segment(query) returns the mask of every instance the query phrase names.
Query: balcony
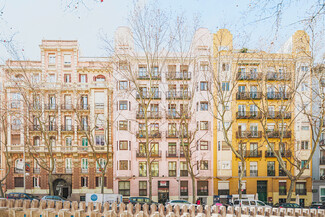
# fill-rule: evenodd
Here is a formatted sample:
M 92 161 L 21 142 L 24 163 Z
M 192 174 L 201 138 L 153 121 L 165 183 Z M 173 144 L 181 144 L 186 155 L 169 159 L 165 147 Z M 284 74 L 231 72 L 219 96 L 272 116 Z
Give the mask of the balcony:
M 291 119 L 291 112 L 279 112 L 281 111 L 271 112 L 269 111 L 267 114 L 267 118 L 270 119 Z
M 24 169 L 19 169 L 15 167 L 14 169 L 14 173 L 21 174 L 25 173 L 24 172 Z
M 306 195 L 307 191 L 306 189 L 296 189 L 296 195 Z
M 78 125 L 77 128 L 78 131 L 89 131 L 90 129 L 89 125 Z
M 68 174 L 72 174 L 72 168 L 65 168 L 65 173 Z
M 168 111 L 166 117 L 168 119 L 182 119 L 180 118 L 190 119 L 190 115 L 185 113 L 186 112 L 179 111 L 181 112 L 175 111 Z
M 42 108 L 41 104 L 39 103 L 33 103 L 29 105 L 29 109 L 32 110 L 41 110 Z
M 104 103 L 95 103 L 95 109 L 104 109 Z
M 50 111 L 54 111 L 58 110 L 58 105 L 56 104 L 44 104 L 44 109 Z
M 291 93 L 287 92 L 267 92 L 267 99 L 272 100 L 288 100 L 290 97 Z
M 287 175 L 284 170 L 281 170 L 280 168 L 279 172 L 279 176 L 287 176 Z
M 84 111 L 82 110 L 87 111 L 89 110 L 89 104 L 78 104 L 77 106 L 77 110 L 81 110 Z
M 52 125 L 47 125 L 45 126 L 45 130 L 48 131 L 52 132 L 53 131 L 57 131 L 58 129 L 57 130 L 57 125 L 55 124 L 50 124 Z
M 147 111 L 146 115 L 147 117 L 147 119 L 161 119 L 161 112 L 155 111 Z M 136 115 L 136 119 L 145 119 L 145 112 L 138 111 Z
M 166 131 L 166 138 L 179 138 L 179 136 L 178 131 Z
M 178 155 L 176 151 L 174 152 L 170 152 L 166 151 L 166 158 L 178 158 Z
M 262 117 L 261 113 L 257 111 L 248 111 L 250 112 L 246 111 L 248 112 L 244 111 L 238 111 L 236 114 L 236 118 L 239 119 L 261 119 Z
M 33 173 L 36 174 L 40 174 L 40 168 L 33 168 Z
M 290 74 L 286 73 L 280 73 L 272 72 L 268 72 L 266 76 L 266 79 L 270 81 L 288 81 L 292 78 L 290 78 Z
M 236 136 L 238 138 L 261 138 L 262 134 L 262 132 L 260 131 L 237 131 Z
M 183 177 L 187 177 L 188 175 L 188 170 L 180 170 L 180 176 Z
M 243 72 L 238 72 L 237 76 L 237 80 L 262 80 L 262 73 L 254 72 L 247 72 L 249 73 Z
M 61 125 L 61 131 L 64 132 L 73 132 L 74 130 L 74 126 L 72 125 Z
M 146 92 L 138 93 L 136 95 L 136 99 L 146 99 L 157 100 L 161 99 L 161 92 L 159 91 L 154 91 L 150 92 Z
M 275 150 L 275 152 L 279 155 L 281 154 L 281 157 L 291 157 L 291 151 L 287 150 L 288 151 L 281 151 L 281 153 L 280 152 L 279 150 Z M 269 158 L 275 157 L 275 155 L 272 151 L 268 150 L 269 151 L 265 151 L 265 156 L 266 158 L 271 157 Z
M 262 151 L 254 150 L 246 150 L 248 151 L 244 151 L 244 155 L 243 156 L 247 158 L 248 157 L 262 157 Z M 241 151 L 239 150 L 236 151 L 240 154 L 241 154 Z
M 168 176 L 171 177 L 176 177 L 176 170 L 169 170 Z
M 260 92 L 237 92 L 236 95 L 236 99 L 239 100 L 260 100 L 262 97 L 262 93 Z
M 268 138 L 291 138 L 291 131 L 267 131 L 266 133 Z
M 159 131 L 150 131 L 152 132 L 148 132 L 148 137 L 151 138 L 161 138 L 161 132 Z M 137 131 L 136 136 L 138 138 L 146 138 L 147 135 L 145 131 Z
M 191 97 L 191 92 L 187 90 L 177 91 L 173 90 L 171 91 L 167 91 L 166 94 L 166 99 L 169 100 L 187 100 L 191 99 L 192 95 Z
M 144 72 L 139 72 L 137 76 L 137 79 L 140 80 L 161 80 L 161 76 L 160 73 L 152 73 L 152 74 Z
M 186 71 L 182 72 L 170 72 L 166 73 L 166 80 L 190 80 L 191 78 L 191 73 Z
M 61 106 L 61 110 L 73 110 L 74 109 L 72 104 L 62 104 Z
M 147 154 L 145 152 L 137 150 L 136 153 L 136 157 L 139 158 L 147 158 Z M 158 152 L 154 152 L 150 153 L 150 158 L 161 158 L 161 153 L 163 152 L 159 151 Z
M 253 177 L 257 177 L 258 175 L 258 170 L 250 170 L 250 176 Z

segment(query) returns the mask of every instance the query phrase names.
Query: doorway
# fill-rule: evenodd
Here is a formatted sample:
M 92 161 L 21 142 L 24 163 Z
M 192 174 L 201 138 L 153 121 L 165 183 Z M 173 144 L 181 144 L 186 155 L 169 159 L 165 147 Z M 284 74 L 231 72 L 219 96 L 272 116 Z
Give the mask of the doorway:
M 267 181 L 257 181 L 257 188 L 258 198 L 259 200 L 265 202 L 263 203 L 267 203 Z
M 169 181 L 158 181 L 158 203 L 160 203 L 165 204 L 168 200 L 169 202 Z
M 54 195 L 60 196 L 64 198 L 68 198 L 70 196 L 71 192 L 71 185 L 70 187 L 66 180 L 62 179 L 57 179 L 53 181 L 53 189 Z

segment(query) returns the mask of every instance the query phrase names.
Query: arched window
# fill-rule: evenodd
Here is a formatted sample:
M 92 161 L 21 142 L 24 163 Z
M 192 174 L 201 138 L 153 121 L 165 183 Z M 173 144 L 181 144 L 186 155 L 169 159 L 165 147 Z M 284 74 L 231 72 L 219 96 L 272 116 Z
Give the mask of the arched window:
M 33 140 L 33 145 L 36 146 L 40 146 L 40 137 L 39 136 L 35 136 Z
M 94 76 L 94 81 L 105 81 L 106 79 L 104 75 L 96 75 L 98 76 Z
M 101 172 L 101 168 L 102 170 L 104 168 L 106 164 L 106 160 L 102 158 L 100 158 L 96 163 L 96 170 L 97 172 Z
M 53 147 L 57 146 L 56 145 L 56 139 L 53 135 L 51 138 L 50 136 L 50 140 L 49 143 L 50 141 L 50 146 Z

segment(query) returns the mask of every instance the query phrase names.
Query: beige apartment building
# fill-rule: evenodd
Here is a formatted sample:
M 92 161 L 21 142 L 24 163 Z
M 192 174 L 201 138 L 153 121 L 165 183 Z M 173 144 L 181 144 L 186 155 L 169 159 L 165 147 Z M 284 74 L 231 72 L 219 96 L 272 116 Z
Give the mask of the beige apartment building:
M 110 126 L 112 115 L 112 93 L 109 83 L 111 79 L 108 58 L 88 58 L 80 57 L 78 42 L 71 40 L 43 40 L 40 46 L 41 59 L 36 61 L 30 61 L 8 60 L 1 70 L 3 80 L 1 97 L 2 107 L 6 109 L 6 119 L 7 129 L 1 131 L 2 142 L 6 136 L 11 168 L 5 184 L 7 192 L 24 192 L 40 195 L 49 194 L 50 185 L 55 194 L 74 200 L 84 200 L 85 193 L 100 193 L 102 184 L 104 181 L 104 193 L 111 193 L 113 188 L 112 178 L 113 170 L 110 158 L 112 154 L 111 145 L 112 133 Z M 105 164 L 107 171 L 103 180 L 101 169 Z M 2 168 L 6 170 L 5 160 L 2 160 Z M 4 159 L 5 151 L 3 151 L 1 158 Z M 3 143 L 1 149 L 6 150 Z M 52 175 L 49 179 L 49 171 Z

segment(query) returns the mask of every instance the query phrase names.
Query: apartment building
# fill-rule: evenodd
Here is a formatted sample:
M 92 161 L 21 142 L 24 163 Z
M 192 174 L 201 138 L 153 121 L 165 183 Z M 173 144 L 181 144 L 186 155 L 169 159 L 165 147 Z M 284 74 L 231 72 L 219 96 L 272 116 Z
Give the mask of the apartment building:
M 133 32 L 127 27 L 119 27 L 115 35 L 115 57 L 117 61 L 113 71 L 115 82 L 113 97 L 114 101 L 113 111 L 114 115 L 114 149 L 116 153 L 114 157 L 114 193 L 121 193 L 126 200 L 129 196 L 149 196 L 149 184 L 152 180 L 152 199 L 161 203 L 174 199 L 184 199 L 192 201 L 193 189 L 193 179 L 195 185 L 195 193 L 204 203 L 212 204 L 213 185 L 212 172 L 214 166 L 212 160 L 213 147 L 211 143 L 212 139 L 212 106 L 209 101 L 211 86 L 209 63 L 209 57 L 211 49 L 211 35 L 207 29 L 199 29 L 193 38 L 191 55 L 184 54 L 184 58 L 180 58 L 183 54 L 173 53 L 159 55 L 152 60 L 153 54 L 137 52 L 135 48 Z M 149 176 L 149 166 L 151 164 L 151 180 Z M 190 170 L 194 174 L 192 178 Z
M 90 58 L 80 57 L 78 42 L 73 40 L 43 40 L 40 46 L 41 60 L 31 61 L 8 60 L 2 68 L 3 86 L 2 97 L 4 103 L 3 108 L 8 108 L 7 119 L 8 130 L 2 132 L 2 138 L 6 132 L 8 150 L 12 166 L 6 181 L 6 192 L 24 192 L 41 195 L 49 194 L 50 186 L 55 194 L 74 200 L 84 200 L 86 193 L 101 192 L 100 186 L 104 181 L 104 193 L 111 193 L 113 189 L 112 166 L 111 160 L 107 162 L 107 152 L 112 153 L 111 147 L 112 131 L 110 124 L 112 117 L 112 91 L 109 84 L 111 79 L 110 75 L 108 58 Z M 102 176 L 101 166 L 108 164 L 104 180 Z M 3 160 L 1 168 L 7 168 Z M 3 151 L 1 158 L 4 158 L 5 151 Z
M 217 150 L 214 154 L 214 161 L 217 166 L 214 170 L 215 181 L 214 186 L 214 193 L 217 199 L 224 200 L 234 197 L 238 197 L 239 174 L 244 173 L 242 184 L 242 193 L 268 203 L 285 202 L 290 184 L 288 177 L 281 167 L 271 147 L 282 158 L 287 169 L 296 175 L 298 171 L 290 162 L 296 163 L 300 162 L 299 166 L 304 166 L 311 152 L 311 131 L 307 116 L 302 115 L 301 108 L 311 109 L 310 92 L 310 63 L 309 36 L 303 31 L 297 31 L 292 36 L 277 53 L 268 53 L 264 51 L 250 50 L 246 48 L 239 49 L 233 48 L 233 35 L 226 29 L 220 29 L 214 36 L 213 40 L 214 46 L 214 57 L 216 64 L 215 72 L 220 82 L 220 87 L 215 94 L 229 96 L 229 100 L 224 104 L 218 100 L 217 109 L 226 111 L 224 115 L 224 125 L 219 119 L 215 121 L 214 142 Z M 300 205 L 310 205 L 312 201 L 312 194 L 311 190 L 312 178 L 311 162 L 295 185 L 292 200 L 299 200 Z M 245 158 L 245 167 L 242 166 L 242 162 L 234 153 L 227 144 L 228 138 L 235 150 Z M 223 129 L 229 127 L 228 133 Z

